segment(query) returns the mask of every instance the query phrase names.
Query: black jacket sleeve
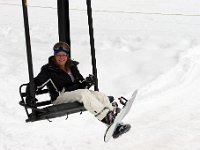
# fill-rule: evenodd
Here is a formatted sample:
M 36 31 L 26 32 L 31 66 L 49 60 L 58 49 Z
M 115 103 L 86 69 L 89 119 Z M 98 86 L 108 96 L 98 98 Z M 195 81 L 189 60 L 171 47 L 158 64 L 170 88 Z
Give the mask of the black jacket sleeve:
M 40 70 L 42 71 L 34 78 L 34 90 L 37 91 L 37 89 L 42 88 L 44 87 L 46 83 L 49 79 L 49 77 L 47 73 L 47 72 L 44 71 L 44 70 Z M 30 84 L 28 84 L 26 90 L 26 96 L 27 94 L 26 99 L 26 103 L 31 106 L 33 105 L 33 97 L 31 97 L 30 90 Z
M 47 83 L 50 79 L 50 78 L 47 71 L 42 69 L 40 73 L 34 78 L 35 83 L 37 90 L 39 88 L 43 88 Z

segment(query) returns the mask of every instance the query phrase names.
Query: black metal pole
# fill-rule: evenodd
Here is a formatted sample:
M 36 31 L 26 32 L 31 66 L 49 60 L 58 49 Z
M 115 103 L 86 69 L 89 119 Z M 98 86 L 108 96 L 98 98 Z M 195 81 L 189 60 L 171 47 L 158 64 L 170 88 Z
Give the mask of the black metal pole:
M 23 13 L 24 23 L 25 32 L 26 44 L 26 51 L 27 55 L 28 69 L 29 76 L 30 86 L 30 92 L 31 96 L 33 99 L 34 100 L 35 100 L 35 96 L 34 83 L 33 67 L 32 62 L 31 44 L 30 39 L 29 24 L 28 19 L 27 1 L 28 0 L 22 0 Z
M 71 45 L 70 36 L 70 24 L 69 9 L 69 0 L 57 0 L 57 6 L 58 22 L 58 27 L 59 41 L 62 41 L 68 43 L 70 45 Z
M 97 81 L 94 87 L 95 92 L 96 91 L 99 91 L 98 85 L 97 70 L 96 63 L 95 52 L 94 39 L 93 24 L 92 13 L 91 0 L 86 0 L 87 7 L 88 23 L 89 29 L 90 41 L 91 49 L 92 63 L 93 69 L 92 67 L 93 73 L 93 75 L 96 77 Z

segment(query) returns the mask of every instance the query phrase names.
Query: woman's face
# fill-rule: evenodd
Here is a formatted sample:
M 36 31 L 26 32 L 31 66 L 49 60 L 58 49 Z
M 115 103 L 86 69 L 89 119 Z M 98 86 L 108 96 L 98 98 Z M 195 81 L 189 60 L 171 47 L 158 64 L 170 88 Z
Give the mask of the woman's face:
M 64 66 L 68 59 L 66 58 L 68 58 L 66 53 L 61 51 L 62 52 L 57 53 L 57 55 L 55 55 L 55 59 L 58 65 L 60 66 Z

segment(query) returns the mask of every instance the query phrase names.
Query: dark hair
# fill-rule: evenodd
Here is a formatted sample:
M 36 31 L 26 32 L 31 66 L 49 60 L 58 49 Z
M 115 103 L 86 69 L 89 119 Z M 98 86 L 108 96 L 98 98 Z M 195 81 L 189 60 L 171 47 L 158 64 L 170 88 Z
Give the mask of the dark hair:
M 69 68 L 70 70 L 72 66 L 72 62 L 70 58 L 70 57 L 67 56 L 67 62 L 65 64 L 65 68 L 68 72 Z

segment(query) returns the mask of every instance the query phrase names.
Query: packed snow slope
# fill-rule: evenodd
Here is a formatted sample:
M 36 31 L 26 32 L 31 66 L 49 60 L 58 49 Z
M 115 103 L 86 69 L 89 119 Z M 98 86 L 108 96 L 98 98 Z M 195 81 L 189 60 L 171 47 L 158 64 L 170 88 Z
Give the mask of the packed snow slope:
M 132 130 L 128 133 L 116 140 L 112 140 L 108 143 L 103 143 L 103 136 L 106 129 L 105 125 L 101 123 L 88 112 L 84 112 L 81 116 L 77 114 L 70 115 L 67 121 L 64 117 L 57 118 L 52 120 L 54 122 L 43 121 L 31 123 L 25 123 L 26 116 L 24 110 L 18 103 L 20 99 L 18 88 L 20 84 L 28 82 L 27 59 L 26 61 L 23 21 L 21 5 L 21 0 L 0 0 L 0 46 L 1 50 L 0 57 L 0 84 L 0 150 L 86 150 L 90 149 L 97 150 L 108 150 L 112 149 L 119 150 L 200 150 L 200 96 L 199 92 L 200 84 L 200 9 L 200 0 L 139 0 L 108 0 L 92 0 L 93 10 L 95 42 L 96 49 L 99 83 L 100 90 L 108 95 L 112 95 L 116 97 L 123 95 L 128 98 L 135 89 L 140 90 L 130 112 L 124 120 L 132 125 Z M 58 41 L 56 13 L 56 0 L 29 0 L 29 8 L 31 40 L 33 55 L 33 64 L 35 76 L 40 71 L 40 67 L 47 62 L 48 56 L 52 55 L 52 47 L 54 43 Z M 70 3 L 72 58 L 80 62 L 79 69 L 85 77 L 92 72 L 90 65 L 91 62 L 86 12 L 85 1 L 75 0 Z

